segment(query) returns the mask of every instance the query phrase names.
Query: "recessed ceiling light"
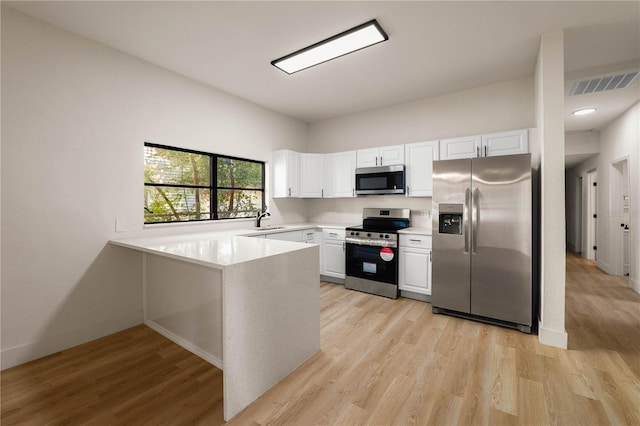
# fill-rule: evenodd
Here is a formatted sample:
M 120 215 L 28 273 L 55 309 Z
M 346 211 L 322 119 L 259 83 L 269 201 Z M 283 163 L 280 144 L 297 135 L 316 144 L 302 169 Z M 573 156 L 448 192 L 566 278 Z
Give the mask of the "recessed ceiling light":
M 573 115 L 578 116 L 590 114 L 596 111 L 598 109 L 596 108 L 587 108 L 583 109 L 577 110 L 572 113 Z
M 273 61 L 270 63 L 287 73 L 292 74 L 299 71 L 356 51 L 379 43 L 388 40 L 388 36 L 375 19 L 324 40 Z

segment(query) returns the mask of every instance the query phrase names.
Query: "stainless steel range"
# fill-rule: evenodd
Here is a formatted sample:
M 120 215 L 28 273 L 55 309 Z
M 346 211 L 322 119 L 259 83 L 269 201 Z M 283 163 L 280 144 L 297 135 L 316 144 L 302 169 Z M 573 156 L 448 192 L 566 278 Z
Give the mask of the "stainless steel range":
M 366 208 L 363 211 L 363 225 L 359 226 L 346 228 L 346 269 L 345 288 L 361 291 L 395 299 L 398 297 L 398 230 L 410 227 L 410 209 L 388 209 Z

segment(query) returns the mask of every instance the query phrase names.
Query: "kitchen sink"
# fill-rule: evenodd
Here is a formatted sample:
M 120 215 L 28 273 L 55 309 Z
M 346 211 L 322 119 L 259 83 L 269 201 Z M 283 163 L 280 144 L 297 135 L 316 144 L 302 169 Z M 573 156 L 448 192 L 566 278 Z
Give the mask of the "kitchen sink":
M 268 227 L 254 228 L 255 231 L 265 231 L 274 230 L 285 229 L 285 227 L 283 226 L 270 226 L 272 227 Z

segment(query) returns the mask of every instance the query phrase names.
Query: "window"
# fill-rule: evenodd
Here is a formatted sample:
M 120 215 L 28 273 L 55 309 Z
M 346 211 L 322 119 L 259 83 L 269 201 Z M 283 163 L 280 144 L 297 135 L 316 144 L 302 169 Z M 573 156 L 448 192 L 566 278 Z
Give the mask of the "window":
M 145 223 L 162 223 L 255 217 L 265 208 L 264 189 L 264 162 L 219 155 L 153 144 L 145 142 L 144 149 L 144 215 Z

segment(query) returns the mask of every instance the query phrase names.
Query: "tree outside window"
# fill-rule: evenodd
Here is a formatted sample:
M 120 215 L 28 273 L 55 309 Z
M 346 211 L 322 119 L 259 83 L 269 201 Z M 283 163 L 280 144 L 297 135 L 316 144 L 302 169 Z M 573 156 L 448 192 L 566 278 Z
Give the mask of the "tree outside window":
M 144 168 L 144 211 L 145 223 L 160 223 L 225 219 L 249 217 L 256 217 L 264 208 L 264 163 L 256 161 L 153 144 L 145 143 Z

